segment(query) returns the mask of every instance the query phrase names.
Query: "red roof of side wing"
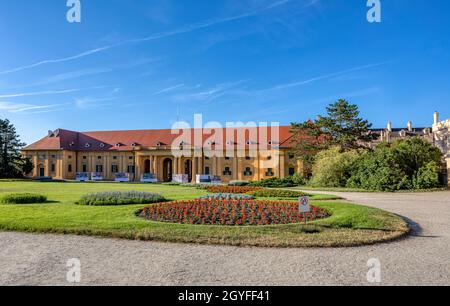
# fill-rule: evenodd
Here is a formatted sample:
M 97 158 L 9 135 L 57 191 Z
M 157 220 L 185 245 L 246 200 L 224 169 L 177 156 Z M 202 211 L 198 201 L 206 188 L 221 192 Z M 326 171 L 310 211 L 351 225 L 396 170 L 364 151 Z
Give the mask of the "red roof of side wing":
M 173 131 L 169 129 L 159 130 L 139 130 L 117 131 L 81 132 L 71 131 L 60 129 L 52 133 L 40 140 L 24 148 L 23 151 L 44 150 L 62 150 L 85 151 L 130 151 L 134 150 L 136 146 L 148 147 L 165 146 L 178 146 L 182 143 L 173 143 L 181 138 L 184 145 L 197 146 L 204 144 L 209 139 L 214 139 L 216 146 L 221 140 L 223 146 L 232 145 L 244 147 L 253 144 L 265 145 L 272 146 L 268 143 L 271 141 L 273 146 L 289 147 L 289 140 L 292 136 L 289 125 L 277 127 L 222 128 L 208 130 L 204 129 L 192 129 Z M 194 143 L 194 139 L 198 143 L 198 138 L 202 139 L 201 144 Z

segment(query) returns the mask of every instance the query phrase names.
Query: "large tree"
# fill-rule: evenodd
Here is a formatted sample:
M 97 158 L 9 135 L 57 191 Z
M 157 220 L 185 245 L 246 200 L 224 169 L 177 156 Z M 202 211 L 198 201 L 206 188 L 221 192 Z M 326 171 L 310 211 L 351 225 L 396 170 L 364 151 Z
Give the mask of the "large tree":
M 27 159 L 22 157 L 20 153 L 20 150 L 25 144 L 20 141 L 19 137 L 16 132 L 15 128 L 8 119 L 4 120 L 0 119 L 0 178 L 15 178 L 20 177 L 31 172 L 32 166 L 31 162 Z
M 308 165 L 311 165 L 314 161 L 316 154 L 321 151 L 329 147 L 330 135 L 324 132 L 316 123 L 311 120 L 301 123 L 292 123 L 291 133 L 293 134 L 291 141 L 292 147 L 293 147 L 292 152 L 297 158 L 301 160 Z
M 372 141 L 377 139 L 379 135 L 370 132 L 372 124 L 367 120 L 360 118 L 360 114 L 358 106 L 355 104 L 350 104 L 347 100 L 341 99 L 327 107 L 327 116 L 319 117 L 316 123 L 322 130 L 325 133 L 330 135 L 332 144 L 339 146 L 343 151 L 364 147 Z

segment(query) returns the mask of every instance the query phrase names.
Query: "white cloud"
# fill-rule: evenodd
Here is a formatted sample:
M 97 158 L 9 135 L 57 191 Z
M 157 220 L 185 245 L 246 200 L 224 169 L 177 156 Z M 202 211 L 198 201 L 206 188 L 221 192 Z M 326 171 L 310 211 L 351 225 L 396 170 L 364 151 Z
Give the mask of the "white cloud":
M 172 31 L 163 32 L 141 38 L 125 40 L 116 43 L 93 49 L 72 56 L 56 59 L 47 59 L 35 63 L 14 68 L 2 71 L 0 71 L 0 74 L 7 74 L 21 71 L 38 67 L 43 65 L 71 61 L 79 59 L 128 44 L 145 42 L 178 35 L 191 32 L 202 29 L 221 24 L 254 16 L 286 4 L 293 0 L 280 0 L 269 5 L 246 13 L 230 17 L 209 20 L 202 22 L 191 24 Z
M 50 95 L 54 95 L 70 93 L 83 91 L 86 90 L 98 89 L 105 88 L 104 86 L 96 86 L 98 87 L 93 87 L 80 89 L 76 89 L 56 90 L 41 91 L 35 92 L 26 92 L 20 93 L 8 94 L 0 95 L 0 98 L 10 98 L 25 97 L 29 96 Z
M 55 107 L 58 105 L 36 105 L 23 103 L 3 102 L 0 101 L 0 110 L 9 112 L 14 113 L 26 112 L 30 111 L 43 110 L 47 110 Z

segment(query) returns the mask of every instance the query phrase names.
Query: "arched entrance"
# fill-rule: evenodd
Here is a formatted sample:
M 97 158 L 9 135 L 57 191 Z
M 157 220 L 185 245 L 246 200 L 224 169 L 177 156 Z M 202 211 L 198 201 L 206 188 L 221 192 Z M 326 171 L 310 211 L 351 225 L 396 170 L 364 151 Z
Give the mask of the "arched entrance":
M 173 163 L 172 159 L 168 158 L 166 158 L 163 162 L 163 181 L 166 182 L 170 182 L 172 181 L 173 171 Z
M 144 173 L 151 173 L 151 163 L 149 159 L 147 159 L 146 161 L 145 159 L 144 166 Z
M 190 160 L 186 160 L 184 166 L 184 174 L 187 174 L 189 179 L 189 182 L 193 181 L 192 180 L 192 161 Z

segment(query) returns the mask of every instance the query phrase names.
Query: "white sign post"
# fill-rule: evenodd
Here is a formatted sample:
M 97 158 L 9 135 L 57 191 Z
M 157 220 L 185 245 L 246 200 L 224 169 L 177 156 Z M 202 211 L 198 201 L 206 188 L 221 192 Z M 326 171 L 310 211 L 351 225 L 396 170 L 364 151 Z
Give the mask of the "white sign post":
M 310 201 L 309 203 L 309 198 L 308 196 L 304 196 L 299 198 L 299 209 L 300 213 L 309 213 L 311 212 Z

